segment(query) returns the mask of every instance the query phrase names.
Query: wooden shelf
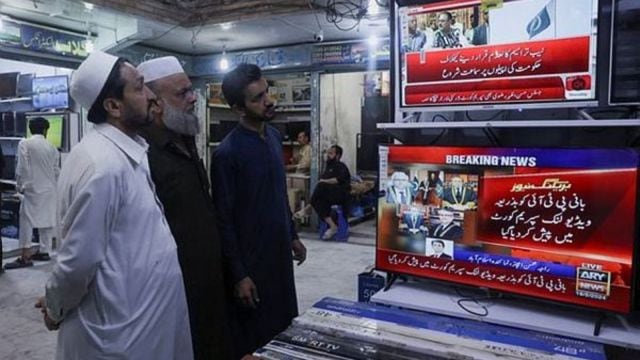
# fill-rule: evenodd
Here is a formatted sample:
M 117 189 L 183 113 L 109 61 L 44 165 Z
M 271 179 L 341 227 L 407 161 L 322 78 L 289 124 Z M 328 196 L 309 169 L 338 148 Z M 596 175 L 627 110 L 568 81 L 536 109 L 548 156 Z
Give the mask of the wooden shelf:
M 208 102 L 207 107 L 211 108 L 228 109 L 230 110 L 231 109 L 229 105 L 225 104 L 213 104 L 209 103 Z
M 284 108 L 278 108 L 277 106 L 276 111 L 277 112 L 310 112 L 311 110 L 311 108 L 310 107 L 298 108 L 288 108 L 290 107 Z

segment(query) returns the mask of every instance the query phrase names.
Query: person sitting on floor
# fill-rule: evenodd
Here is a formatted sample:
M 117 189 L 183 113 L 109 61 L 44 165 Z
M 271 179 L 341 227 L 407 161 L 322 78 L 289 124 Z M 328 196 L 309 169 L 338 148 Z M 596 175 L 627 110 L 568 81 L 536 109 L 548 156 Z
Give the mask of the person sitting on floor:
M 308 215 L 312 207 L 318 213 L 319 217 L 327 223 L 329 227 L 322 237 L 323 240 L 329 240 L 337 233 L 338 227 L 336 223 L 331 217 L 331 205 L 339 205 L 346 206 L 349 200 L 350 188 L 350 174 L 346 165 L 340 161 L 343 151 L 341 147 L 337 145 L 332 145 L 327 152 L 327 159 L 325 169 L 317 185 L 312 194 L 310 204 L 305 207 L 294 214 L 294 218 L 298 219 L 302 219 Z

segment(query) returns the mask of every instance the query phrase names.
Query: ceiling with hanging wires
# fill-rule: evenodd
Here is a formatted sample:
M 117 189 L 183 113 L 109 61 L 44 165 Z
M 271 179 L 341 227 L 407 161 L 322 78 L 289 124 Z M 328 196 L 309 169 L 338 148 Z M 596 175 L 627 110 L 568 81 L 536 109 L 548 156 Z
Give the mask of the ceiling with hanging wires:
M 173 24 L 178 24 L 183 27 L 190 27 L 227 22 L 269 16 L 274 16 L 309 10 L 309 0 L 269 0 L 265 1 L 247 0 L 141 0 L 134 1 L 125 0 L 88 0 L 95 5 L 113 9 L 133 15 Z
M 224 47 L 228 52 L 241 50 L 309 43 L 343 41 L 387 37 L 389 33 L 388 22 L 388 0 L 156 0 L 0 0 L 0 13 L 13 18 L 85 34 L 89 33 L 96 37 L 106 30 L 116 33 L 116 39 L 122 39 L 118 30 L 122 25 L 130 23 L 130 19 L 137 18 L 141 31 L 125 41 L 164 50 L 187 54 L 205 54 L 222 52 Z

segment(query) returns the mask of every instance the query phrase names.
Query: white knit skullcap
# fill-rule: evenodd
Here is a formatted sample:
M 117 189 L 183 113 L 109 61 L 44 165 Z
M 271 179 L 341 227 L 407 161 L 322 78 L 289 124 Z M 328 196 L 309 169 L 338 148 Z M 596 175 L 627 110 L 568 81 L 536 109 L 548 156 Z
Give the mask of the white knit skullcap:
M 72 73 L 70 83 L 70 94 L 73 99 L 85 109 L 90 109 L 93 105 L 103 88 L 118 58 L 118 57 L 99 51 L 93 51 L 80 65 L 77 70 Z
M 185 73 L 178 59 L 173 56 L 167 56 L 146 61 L 138 65 L 137 69 L 144 77 L 145 84 L 147 83 L 179 73 Z

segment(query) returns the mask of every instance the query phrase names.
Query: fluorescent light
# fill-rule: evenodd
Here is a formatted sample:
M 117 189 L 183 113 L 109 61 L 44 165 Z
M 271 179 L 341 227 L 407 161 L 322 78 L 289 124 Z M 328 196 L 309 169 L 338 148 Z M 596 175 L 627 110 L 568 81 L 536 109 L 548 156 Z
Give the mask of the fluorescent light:
M 367 13 L 367 14 L 371 15 L 375 15 L 379 13 L 380 13 L 380 8 L 376 0 L 369 0 L 368 4 Z
M 226 31 L 231 29 L 233 26 L 234 25 L 230 22 L 228 22 L 220 24 L 221 29 Z
M 368 38 L 368 42 L 369 46 L 373 47 L 377 46 L 379 40 L 377 36 L 375 35 L 373 35 Z
M 92 40 L 91 39 L 87 39 L 85 42 L 85 50 L 89 53 L 93 52 L 95 50 L 95 46 Z
M 228 69 L 229 65 L 228 61 L 226 57 L 224 57 L 220 59 L 219 64 L 219 69 L 224 71 Z
M 84 2 L 84 6 L 86 10 L 91 11 L 94 9 L 94 4 L 90 3 Z

